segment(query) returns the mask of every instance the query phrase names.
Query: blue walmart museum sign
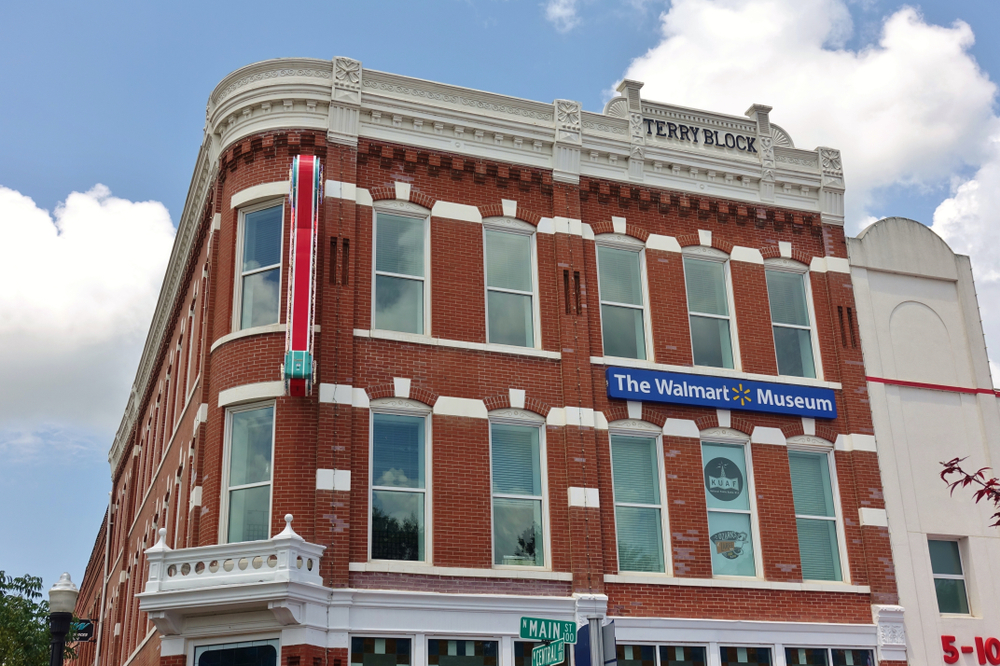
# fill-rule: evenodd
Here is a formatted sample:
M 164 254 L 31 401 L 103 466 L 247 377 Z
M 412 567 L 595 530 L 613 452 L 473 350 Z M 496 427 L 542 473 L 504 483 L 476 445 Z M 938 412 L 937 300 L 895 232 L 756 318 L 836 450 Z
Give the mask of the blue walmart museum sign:
M 606 371 L 609 397 L 628 400 L 668 403 L 793 415 L 807 417 L 832 419 L 837 416 L 834 390 L 830 389 L 719 377 L 616 367 L 609 367 Z

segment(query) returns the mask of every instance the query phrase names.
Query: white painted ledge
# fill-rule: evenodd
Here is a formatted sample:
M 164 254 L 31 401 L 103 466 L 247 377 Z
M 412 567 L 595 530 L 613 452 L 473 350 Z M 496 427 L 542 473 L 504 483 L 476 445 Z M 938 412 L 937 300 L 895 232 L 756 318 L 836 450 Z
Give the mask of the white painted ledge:
M 210 348 L 210 354 L 223 345 L 235 340 L 247 337 L 272 333 L 285 333 L 286 329 L 286 325 L 282 323 L 276 323 L 268 325 L 249 328 L 236 331 L 224 335 L 213 342 Z
M 354 329 L 353 333 L 355 337 L 389 340 L 441 347 L 500 353 L 557 360 L 561 359 L 561 353 L 532 348 L 486 343 L 479 343 L 447 339 L 394 331 L 358 329 Z
M 284 381 L 275 381 L 273 382 L 264 382 L 239 386 L 224 390 L 219 392 L 219 408 L 231 405 L 283 396 L 285 392 Z
M 826 582 L 784 582 L 753 579 L 744 580 L 729 578 L 700 579 L 696 578 L 680 578 L 667 574 L 625 573 L 616 575 L 608 574 L 603 577 L 606 583 L 663 585 L 699 587 L 758 589 L 815 592 L 831 592 L 861 594 L 870 594 L 870 587 L 846 583 Z
M 663 371 L 706 376 L 727 377 L 736 380 L 749 380 L 781 384 L 806 386 L 842 390 L 842 384 L 835 382 L 829 382 L 817 379 L 777 375 L 777 376 L 747 373 L 721 368 L 712 368 L 693 366 L 678 366 L 662 364 L 642 360 L 614 357 L 593 357 L 589 358 L 592 365 L 613 366 Z
M 282 197 L 290 193 L 290 181 L 281 181 L 259 184 L 234 193 L 231 197 L 230 209 L 234 209 L 269 199 L 278 197 Z
M 436 415 L 454 416 L 470 418 L 487 419 L 488 413 L 485 403 L 481 400 L 453 397 L 439 396 L 433 408 L 432 413 Z
M 567 572 L 555 572 L 526 567 L 515 569 L 486 569 L 451 567 L 442 567 L 425 564 L 397 561 L 375 561 L 365 563 L 349 562 L 349 571 L 360 572 L 381 572 L 441 576 L 480 578 L 495 578 L 537 580 L 572 581 L 574 574 Z
M 859 517 L 862 526 L 888 527 L 887 515 L 886 510 L 866 507 L 861 507 L 859 510 Z

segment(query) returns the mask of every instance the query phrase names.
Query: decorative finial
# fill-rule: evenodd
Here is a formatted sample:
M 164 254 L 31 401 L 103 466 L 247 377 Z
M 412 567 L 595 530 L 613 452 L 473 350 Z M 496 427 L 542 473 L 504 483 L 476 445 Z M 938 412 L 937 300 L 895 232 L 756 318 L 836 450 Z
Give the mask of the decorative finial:
M 285 518 L 286 525 L 283 531 L 273 538 L 293 538 L 302 540 L 302 537 L 297 534 L 293 529 L 291 525 L 294 516 L 290 513 L 285 515 L 284 520 Z

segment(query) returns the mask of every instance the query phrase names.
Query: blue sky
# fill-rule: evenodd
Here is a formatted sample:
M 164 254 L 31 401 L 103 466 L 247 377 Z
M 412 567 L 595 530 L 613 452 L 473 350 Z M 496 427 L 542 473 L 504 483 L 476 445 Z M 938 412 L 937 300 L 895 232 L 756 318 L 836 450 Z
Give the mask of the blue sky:
M 0 571 L 41 575 L 50 585 L 64 569 L 80 581 L 111 489 L 106 454 L 124 407 L 169 250 L 170 226 L 178 221 L 202 135 L 207 95 L 224 75 L 250 62 L 283 56 L 354 57 L 370 68 L 544 101 L 573 98 L 600 112 L 614 84 L 626 74 L 646 82 L 645 97 L 738 114 L 755 102 L 773 104 L 772 118 L 805 147 L 842 147 L 850 197 L 850 234 L 875 217 L 902 215 L 931 224 L 958 250 L 973 255 L 987 335 L 1000 350 L 1000 319 L 991 314 L 1000 289 L 1000 251 L 990 192 L 1000 189 L 1000 156 L 993 82 L 1000 76 L 1000 45 L 989 36 L 1000 22 L 1000 2 L 921 2 L 912 13 L 890 0 L 533 0 L 446 0 L 429 2 L 144 3 L 6 3 L 0 14 L 0 252 L 0 274 L 14 295 L 0 296 L 0 504 L 0 534 L 25 537 L 0 539 Z M 810 84 L 792 83 L 800 72 Z

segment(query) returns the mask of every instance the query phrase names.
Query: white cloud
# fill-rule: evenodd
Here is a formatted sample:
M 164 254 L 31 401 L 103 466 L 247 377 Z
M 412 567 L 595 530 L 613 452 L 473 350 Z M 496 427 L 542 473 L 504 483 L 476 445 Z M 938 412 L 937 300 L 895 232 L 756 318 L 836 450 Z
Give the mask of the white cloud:
M 559 32 L 567 32 L 574 28 L 580 21 L 577 9 L 578 0 L 547 0 L 545 7 L 545 11 L 546 19 L 552 23 Z
M 982 150 L 994 122 L 992 107 L 996 88 L 967 51 L 975 40 L 969 25 L 958 21 L 949 28 L 927 24 L 916 10 L 906 6 L 885 19 L 878 42 L 858 51 L 842 48 L 853 27 L 847 5 L 840 0 L 675 0 L 661 18 L 663 36 L 659 44 L 631 63 L 624 77 L 644 81 L 643 98 L 739 114 L 753 103 L 773 105 L 772 121 L 787 129 L 798 147 L 811 149 L 819 145 L 841 148 L 847 184 L 848 231 L 858 232 L 874 190 L 891 184 L 930 185 L 946 181 L 961 164 L 978 164 L 984 157 Z
M 0 310 L 0 451 L 24 453 L 48 445 L 64 450 L 75 450 L 82 446 L 108 446 L 125 406 L 175 234 L 167 209 L 159 202 L 133 202 L 114 197 L 104 185 L 97 185 L 87 193 L 72 192 L 53 214 L 40 208 L 28 197 L 0 185 Z

